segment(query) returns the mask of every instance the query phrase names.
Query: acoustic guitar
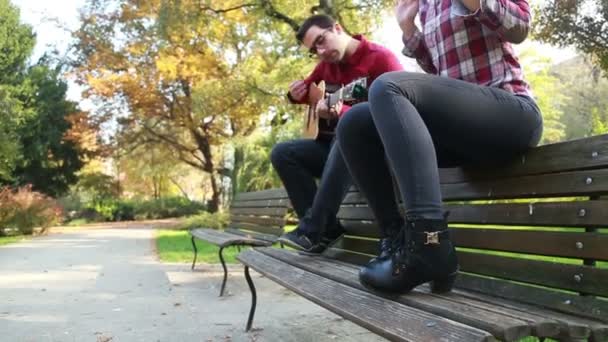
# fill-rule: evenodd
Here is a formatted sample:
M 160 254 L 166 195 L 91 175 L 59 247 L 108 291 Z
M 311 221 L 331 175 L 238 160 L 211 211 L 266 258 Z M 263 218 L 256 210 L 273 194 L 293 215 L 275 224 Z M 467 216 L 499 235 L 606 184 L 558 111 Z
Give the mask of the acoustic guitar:
M 344 86 L 334 91 L 330 91 L 331 86 L 326 86 L 325 82 L 321 81 L 317 84 L 311 83 L 309 87 L 308 100 L 308 110 L 306 119 L 304 123 L 304 127 L 302 137 L 310 139 L 316 139 L 322 136 L 334 135 L 335 128 L 337 124 L 338 119 L 328 119 L 320 118 L 316 111 L 318 102 L 324 98 L 327 102 L 327 107 L 330 108 L 335 105 L 340 101 L 347 104 L 363 101 L 367 98 L 367 77 L 359 78 Z

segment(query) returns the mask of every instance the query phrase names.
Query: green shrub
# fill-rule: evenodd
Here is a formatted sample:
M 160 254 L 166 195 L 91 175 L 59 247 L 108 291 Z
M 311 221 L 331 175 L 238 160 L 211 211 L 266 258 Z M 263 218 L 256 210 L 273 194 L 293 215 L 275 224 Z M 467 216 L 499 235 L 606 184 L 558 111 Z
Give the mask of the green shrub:
M 214 213 L 202 212 L 200 214 L 188 217 L 180 228 L 186 230 L 196 228 L 202 228 L 225 229 L 229 221 L 229 214 L 226 212 L 218 212 Z
M 183 197 L 175 197 L 151 200 L 136 201 L 130 200 L 121 200 L 114 198 L 100 198 L 94 201 L 87 203 L 79 203 L 76 199 L 67 197 L 60 201 L 65 205 L 64 209 L 68 214 L 67 220 L 85 220 L 89 222 L 110 221 L 116 221 L 153 219 L 157 219 L 195 215 L 205 210 L 205 206 L 201 202 L 191 201 Z
M 13 189 L 7 187 L 0 189 L 0 234 L 4 234 L 4 228 L 11 227 L 16 228 L 23 234 L 32 234 L 35 227 L 41 227 L 43 231 L 47 228 L 60 222 L 62 215 L 62 210 L 55 200 L 41 193 L 37 192 L 31 190 L 31 185 Z
M 139 202 L 134 203 L 134 215 L 136 219 L 156 219 L 174 217 L 179 217 L 193 215 L 205 210 L 205 206 L 202 202 L 192 201 L 183 197 L 171 197 Z

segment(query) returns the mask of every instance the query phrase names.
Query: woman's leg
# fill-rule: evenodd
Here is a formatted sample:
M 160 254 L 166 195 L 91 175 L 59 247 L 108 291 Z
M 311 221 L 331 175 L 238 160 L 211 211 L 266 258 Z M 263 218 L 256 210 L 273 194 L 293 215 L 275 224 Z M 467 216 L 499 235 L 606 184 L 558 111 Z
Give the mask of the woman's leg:
M 361 103 L 352 107 L 339 122 L 337 129 L 337 141 L 354 182 L 360 191 L 365 197 L 376 218 L 381 231 L 382 237 L 394 236 L 401 228 L 403 221 L 396 202 L 391 172 L 387 165 L 383 146 L 371 116 L 368 103 Z
M 460 81 L 429 75 L 405 73 L 388 73 L 376 80 L 370 90 L 370 103 L 371 115 L 381 141 L 381 146 L 396 177 L 407 211 L 407 221 L 400 247 L 393 257 L 363 267 L 359 277 L 363 284 L 377 289 L 395 292 L 407 292 L 416 286 L 429 281 L 434 292 L 443 292 L 451 289 L 458 267 L 455 251 L 447 230 L 447 223 L 443 215 L 438 170 L 437 150 L 442 151 L 440 162 L 444 159 L 461 163 L 506 159 L 536 144 L 542 130 L 542 120 L 535 104 L 524 98 L 520 98 L 499 89 L 483 87 Z M 346 160 L 355 181 L 366 174 L 369 179 L 361 183 L 371 183 L 372 174 L 368 171 L 378 164 L 359 162 L 353 160 L 354 150 L 349 153 L 344 146 L 356 140 L 356 130 L 346 130 L 342 124 L 337 133 Z M 381 195 L 380 190 L 369 189 L 372 194 Z
M 369 95 L 371 113 L 386 154 L 394 171 L 408 215 L 431 219 L 442 219 L 441 199 L 436 148 L 447 153 L 447 158 L 465 163 L 477 163 L 492 160 L 507 159 L 538 143 L 542 129 L 542 119 L 536 106 L 526 98 L 515 96 L 499 88 L 484 87 L 458 80 L 426 74 L 399 72 L 392 72 L 383 75 L 372 83 Z

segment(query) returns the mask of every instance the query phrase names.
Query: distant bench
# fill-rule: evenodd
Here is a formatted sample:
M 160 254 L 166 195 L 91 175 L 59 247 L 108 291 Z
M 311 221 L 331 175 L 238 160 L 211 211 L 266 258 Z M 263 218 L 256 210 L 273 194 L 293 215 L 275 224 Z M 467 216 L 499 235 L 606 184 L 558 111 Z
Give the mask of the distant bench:
M 456 287 L 450 294 L 431 294 L 427 286 L 420 286 L 408 295 L 391 296 L 370 292 L 360 285 L 358 279 L 358 266 L 368 261 L 377 251 L 377 230 L 373 223 L 374 218 L 364 198 L 356 191 L 351 192 L 344 201 L 339 216 L 347 231 L 347 236 L 337 242 L 321 256 L 313 257 L 275 248 L 256 248 L 240 253 L 238 258 L 245 266 L 245 275 L 249 281 L 249 267 L 302 296 L 375 333 L 394 341 L 514 341 L 527 336 L 568 341 L 608 341 L 608 201 L 601 198 L 608 195 L 608 134 L 584 139 L 538 147 L 508 165 L 482 168 L 441 170 L 441 187 L 454 240 L 457 246 L 461 270 Z M 250 284 L 253 298 L 246 330 L 251 328 L 256 305 L 255 288 Z
M 194 252 L 194 256 L 191 268 L 194 269 L 198 251 L 195 241 L 197 239 L 206 241 L 219 247 L 219 259 L 224 271 L 224 275 L 220 291 L 220 297 L 224 293 L 227 277 L 227 268 L 222 253 L 225 247 L 257 246 L 271 246 L 282 233 L 289 201 L 284 190 L 279 189 L 261 191 L 237 194 L 230 208 L 230 223 L 227 229 L 223 230 L 204 228 L 198 228 L 190 230 L 191 240 Z

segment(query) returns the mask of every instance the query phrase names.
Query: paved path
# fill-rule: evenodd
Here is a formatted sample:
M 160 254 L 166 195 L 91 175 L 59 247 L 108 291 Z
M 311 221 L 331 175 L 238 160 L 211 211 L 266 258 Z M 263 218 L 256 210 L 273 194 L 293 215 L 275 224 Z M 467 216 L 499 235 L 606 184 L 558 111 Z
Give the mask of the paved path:
M 200 265 L 193 273 L 187 264 L 163 264 L 158 262 L 154 250 L 154 230 L 144 225 L 127 228 L 105 228 L 66 230 L 23 242 L 0 247 L 0 341 L 189 341 L 384 341 L 378 337 L 302 298 L 266 279 L 254 273 L 254 281 L 258 290 L 258 307 L 252 333 L 243 331 L 250 304 L 250 295 L 239 264 L 232 267 L 227 286 L 228 296 L 217 298 L 221 276 L 221 268 L 214 265 Z

